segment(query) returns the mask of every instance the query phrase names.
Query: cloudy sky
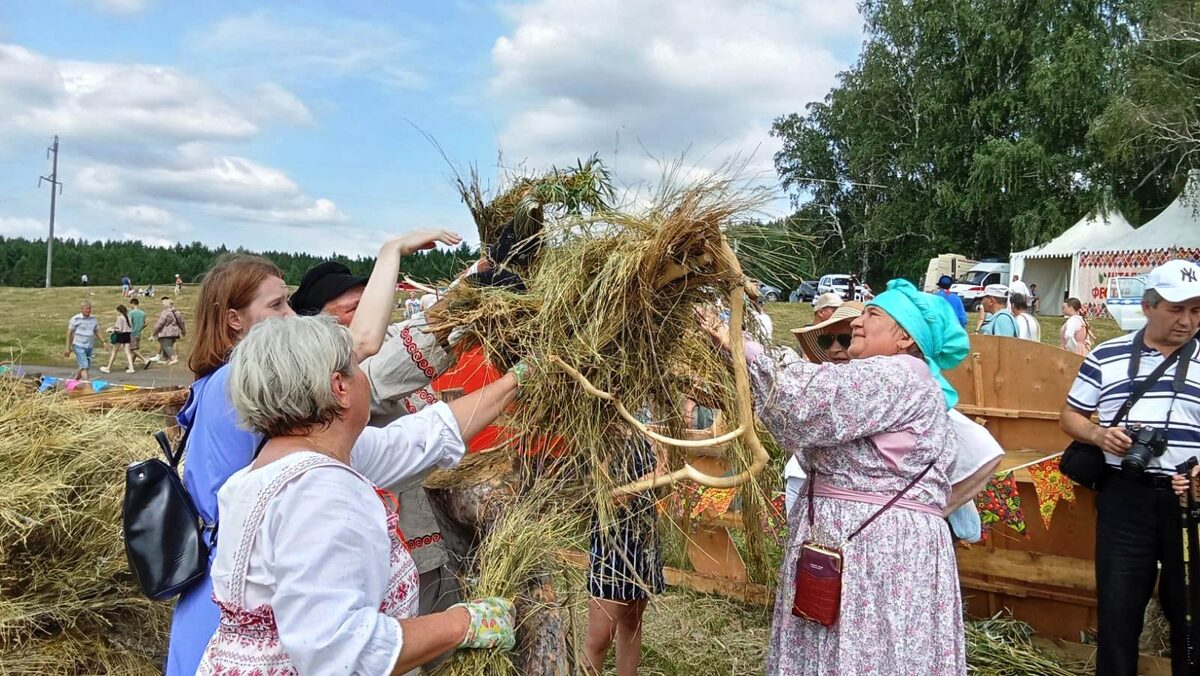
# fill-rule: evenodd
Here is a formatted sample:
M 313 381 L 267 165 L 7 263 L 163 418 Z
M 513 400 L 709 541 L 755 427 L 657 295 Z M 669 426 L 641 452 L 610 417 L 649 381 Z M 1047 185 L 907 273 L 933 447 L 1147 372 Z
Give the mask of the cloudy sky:
M 49 188 L 37 188 L 37 177 L 51 171 L 44 150 L 56 133 L 61 143 L 59 175 L 66 187 L 59 203 L 57 233 L 92 239 L 138 239 L 158 245 L 180 241 L 321 253 L 373 253 L 384 235 L 427 226 L 449 227 L 473 238 L 471 222 L 450 183 L 451 170 L 427 133 L 459 168 L 474 164 L 493 183 L 503 166 L 533 169 L 570 164 L 597 151 L 628 187 L 654 181 L 663 163 L 683 157 L 685 165 L 710 168 L 736 156 L 767 176 L 776 145 L 768 135 L 771 120 L 824 96 L 836 74 L 855 58 L 862 33 L 853 0 L 538 0 L 492 3 L 451 0 L 418 3 L 322 2 L 186 2 L 162 0 L 45 0 L 0 3 L 0 236 L 45 236 Z

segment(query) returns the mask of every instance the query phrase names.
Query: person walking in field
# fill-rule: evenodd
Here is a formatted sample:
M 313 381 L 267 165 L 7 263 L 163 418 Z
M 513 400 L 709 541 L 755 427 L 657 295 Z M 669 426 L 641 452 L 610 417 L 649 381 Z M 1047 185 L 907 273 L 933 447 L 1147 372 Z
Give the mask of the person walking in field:
M 88 285 L 89 279 L 88 275 L 85 273 L 81 275 L 81 283 L 83 287 L 87 287 Z
M 117 314 L 115 325 L 111 330 L 115 336 L 107 366 L 100 367 L 101 373 L 109 373 L 116 358 L 118 350 L 123 350 L 128 366 L 125 373 L 131 373 L 135 372 L 130 346 L 132 329 L 126 306 L 122 305 L 116 305 Z
M 186 336 L 186 326 L 183 318 L 175 308 L 173 303 L 169 297 L 162 297 L 162 309 L 152 330 L 152 336 L 158 340 L 160 347 L 160 353 L 151 360 L 174 366 L 178 361 L 175 345 L 178 340 Z
M 176 273 L 174 280 L 174 290 L 176 297 L 181 293 L 183 281 L 180 274 Z
M 1030 312 L 1027 297 L 1019 293 L 1011 293 L 1009 300 L 1010 310 L 1018 330 L 1018 338 L 1035 342 L 1041 342 L 1040 326 L 1036 319 Z
M 74 379 L 88 379 L 88 373 L 94 350 L 95 340 L 104 338 L 100 333 L 97 319 L 92 314 L 92 304 L 88 301 L 82 301 L 80 308 L 80 312 L 72 317 L 68 323 L 66 356 L 70 357 L 74 353 L 77 365 L 77 369 L 74 375 Z
M 1065 321 L 1060 330 L 1060 348 L 1085 356 L 1090 352 L 1094 342 L 1094 338 L 1086 320 L 1083 315 L 1082 304 L 1077 298 L 1067 298 L 1063 303 L 1062 309 Z
M 144 311 L 140 307 L 140 301 L 135 297 L 130 300 L 130 307 L 128 312 L 128 316 L 131 328 L 130 345 L 130 350 L 135 364 L 139 359 L 144 363 L 149 363 L 148 359 L 140 353 L 141 337 L 146 325 L 146 316 Z

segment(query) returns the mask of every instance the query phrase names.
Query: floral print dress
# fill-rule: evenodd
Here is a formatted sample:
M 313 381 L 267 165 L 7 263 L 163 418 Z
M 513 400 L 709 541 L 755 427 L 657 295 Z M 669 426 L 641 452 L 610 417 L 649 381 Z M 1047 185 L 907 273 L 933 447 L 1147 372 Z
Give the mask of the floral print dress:
M 793 510 L 775 606 L 766 672 L 784 675 L 849 674 L 966 674 L 965 642 L 958 574 L 949 528 L 939 514 L 948 499 L 957 443 L 941 392 L 923 361 L 910 356 L 878 357 L 841 364 L 815 364 L 791 359 L 783 365 L 766 352 L 748 359 L 758 414 L 781 445 L 794 454 L 816 487 L 814 529 L 808 518 L 807 495 L 802 495 Z M 796 566 L 801 545 L 811 538 L 837 546 L 932 463 L 930 470 L 903 497 L 908 506 L 893 505 L 843 548 L 844 566 L 840 619 L 830 628 L 792 615 Z

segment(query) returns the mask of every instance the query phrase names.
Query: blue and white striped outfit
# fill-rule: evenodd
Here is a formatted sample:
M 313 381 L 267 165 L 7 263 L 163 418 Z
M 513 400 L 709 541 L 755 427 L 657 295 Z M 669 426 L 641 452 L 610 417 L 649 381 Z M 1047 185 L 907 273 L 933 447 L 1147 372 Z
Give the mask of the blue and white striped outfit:
M 1174 391 L 1174 378 L 1181 364 L 1171 366 L 1151 389 L 1135 404 L 1123 425 L 1138 424 L 1166 430 L 1168 449 L 1164 455 L 1151 461 L 1146 468 L 1148 472 L 1164 475 L 1175 474 L 1175 467 L 1193 456 L 1200 457 L 1200 349 L 1189 360 L 1182 392 Z M 1069 393 L 1068 402 L 1071 407 L 1086 414 L 1097 411 L 1101 426 L 1109 426 L 1120 408 L 1136 388 L 1165 358 L 1159 351 L 1143 346 L 1136 376 L 1132 379 L 1129 372 L 1136 333 L 1102 342 L 1088 354 Z M 1121 460 L 1118 456 L 1106 454 L 1108 464 L 1119 469 Z

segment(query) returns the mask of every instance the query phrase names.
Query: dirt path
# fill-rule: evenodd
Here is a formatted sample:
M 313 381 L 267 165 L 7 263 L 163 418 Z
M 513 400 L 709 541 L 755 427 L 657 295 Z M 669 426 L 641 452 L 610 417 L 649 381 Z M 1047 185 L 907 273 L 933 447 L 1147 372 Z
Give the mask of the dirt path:
M 97 365 L 89 370 L 89 379 L 94 380 L 103 380 L 117 384 L 127 384 L 147 387 L 188 386 L 193 380 L 192 374 L 182 362 L 169 366 L 155 364 L 148 370 L 144 370 L 140 365 L 135 373 L 125 373 L 124 368 L 114 363 L 113 373 L 105 374 L 100 372 Z M 72 367 L 34 365 L 23 365 L 25 376 L 50 376 L 68 380 L 75 375 Z

